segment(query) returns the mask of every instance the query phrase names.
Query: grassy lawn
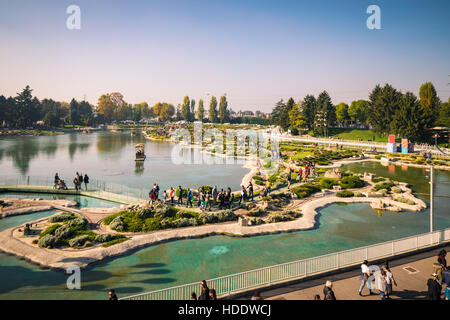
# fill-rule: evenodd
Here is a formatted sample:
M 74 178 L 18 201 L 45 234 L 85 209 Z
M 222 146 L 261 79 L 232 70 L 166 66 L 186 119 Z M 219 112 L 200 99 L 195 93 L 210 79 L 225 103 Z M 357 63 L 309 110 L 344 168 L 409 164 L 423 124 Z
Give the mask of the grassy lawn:
M 345 140 L 356 140 L 363 139 L 363 141 L 369 141 L 367 140 L 373 141 L 373 137 L 375 136 L 375 142 L 387 142 L 388 138 L 388 135 L 381 135 L 372 131 L 372 130 L 363 129 L 341 128 L 331 128 L 330 131 L 330 135 L 336 137 L 341 138 Z M 397 137 L 396 141 L 400 142 L 402 140 Z

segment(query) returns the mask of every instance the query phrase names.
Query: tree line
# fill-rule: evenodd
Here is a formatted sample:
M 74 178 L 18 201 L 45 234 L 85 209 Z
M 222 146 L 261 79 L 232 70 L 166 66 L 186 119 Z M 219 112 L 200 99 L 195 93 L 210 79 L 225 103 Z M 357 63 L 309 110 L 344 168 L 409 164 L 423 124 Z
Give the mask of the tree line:
M 427 81 L 421 85 L 419 91 L 419 98 L 410 92 L 403 93 L 387 83 L 383 86 L 377 85 L 369 95 L 369 100 L 357 100 L 348 105 L 342 102 L 334 106 L 328 93 L 324 91 L 319 94 L 317 98 L 310 94 L 306 95 L 302 100 L 297 103 L 291 97 L 286 103 L 282 100 L 277 102 L 271 113 L 272 123 L 279 126 L 284 130 L 290 129 L 294 135 L 301 131 L 312 131 L 314 135 L 328 136 L 330 127 L 346 127 L 351 124 L 369 128 L 378 133 L 383 134 L 393 133 L 414 141 L 421 141 L 429 138 L 431 128 L 438 126 L 450 127 L 450 112 L 449 105 L 450 101 L 442 103 L 432 83 Z

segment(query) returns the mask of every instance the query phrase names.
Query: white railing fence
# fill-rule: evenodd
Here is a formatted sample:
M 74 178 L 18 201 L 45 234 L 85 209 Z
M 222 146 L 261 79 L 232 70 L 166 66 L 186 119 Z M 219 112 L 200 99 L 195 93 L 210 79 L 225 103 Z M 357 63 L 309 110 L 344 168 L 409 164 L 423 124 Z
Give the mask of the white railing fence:
M 301 278 L 320 273 L 336 270 L 340 268 L 359 264 L 366 260 L 372 260 L 384 258 L 407 252 L 450 241 L 450 228 L 447 229 L 386 242 L 325 255 L 252 270 L 244 272 L 207 280 L 208 287 L 215 289 L 218 296 L 222 296 L 244 290 L 297 278 Z M 192 292 L 200 293 L 200 282 L 187 284 L 158 290 L 121 298 L 121 300 L 189 300 Z
M 89 178 L 88 191 L 94 191 L 99 192 L 112 193 L 126 200 L 141 199 L 147 200 L 147 194 L 149 190 L 139 189 L 128 187 L 123 185 L 91 178 Z M 0 176 L 0 186 L 39 186 L 52 188 L 54 184 L 54 177 L 22 176 Z M 68 179 L 64 179 L 66 184 L 69 189 L 74 189 L 73 181 Z M 83 192 L 85 189 L 84 182 L 81 187 Z

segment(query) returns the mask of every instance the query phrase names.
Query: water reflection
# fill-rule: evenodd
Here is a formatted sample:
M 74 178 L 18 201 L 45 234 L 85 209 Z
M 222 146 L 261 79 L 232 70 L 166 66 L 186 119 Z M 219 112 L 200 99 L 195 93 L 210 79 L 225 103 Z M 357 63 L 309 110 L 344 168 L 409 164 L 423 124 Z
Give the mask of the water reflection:
M 15 144 L 8 147 L 5 152 L 6 156 L 10 158 L 15 166 L 20 172 L 23 175 L 27 174 L 29 169 L 29 165 L 30 161 L 37 157 L 39 153 L 39 147 L 40 149 L 39 142 L 34 138 L 24 139 L 16 140 Z

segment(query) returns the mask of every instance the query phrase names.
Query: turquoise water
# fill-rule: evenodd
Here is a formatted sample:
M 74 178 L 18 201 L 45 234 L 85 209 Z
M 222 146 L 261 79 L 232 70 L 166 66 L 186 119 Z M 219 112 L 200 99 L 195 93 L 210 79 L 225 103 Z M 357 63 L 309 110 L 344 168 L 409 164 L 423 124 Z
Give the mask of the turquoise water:
M 119 297 L 225 275 L 271 265 L 358 247 L 426 232 L 430 229 L 428 210 L 419 213 L 413 212 L 384 212 L 381 216 L 374 212 L 368 204 L 333 204 L 321 210 L 317 227 L 313 230 L 245 238 L 222 236 L 218 236 L 170 242 L 148 247 L 117 258 L 99 263 L 82 271 L 82 291 L 65 289 L 66 276 L 61 272 L 42 269 L 35 265 L 12 256 L 0 254 L 0 299 L 106 299 L 108 288 L 115 287 Z M 395 175 L 397 180 L 404 181 L 412 184 L 415 191 L 419 193 L 428 193 L 426 170 L 416 168 L 384 167 L 377 163 L 365 163 L 347 166 L 351 171 L 374 172 L 382 176 Z M 435 229 L 450 228 L 450 199 L 446 197 L 436 197 Z M 450 195 L 450 173 L 445 171 L 436 171 L 436 195 Z M 0 220 L 0 225 L 6 221 Z M 427 199 L 425 194 L 422 198 Z

